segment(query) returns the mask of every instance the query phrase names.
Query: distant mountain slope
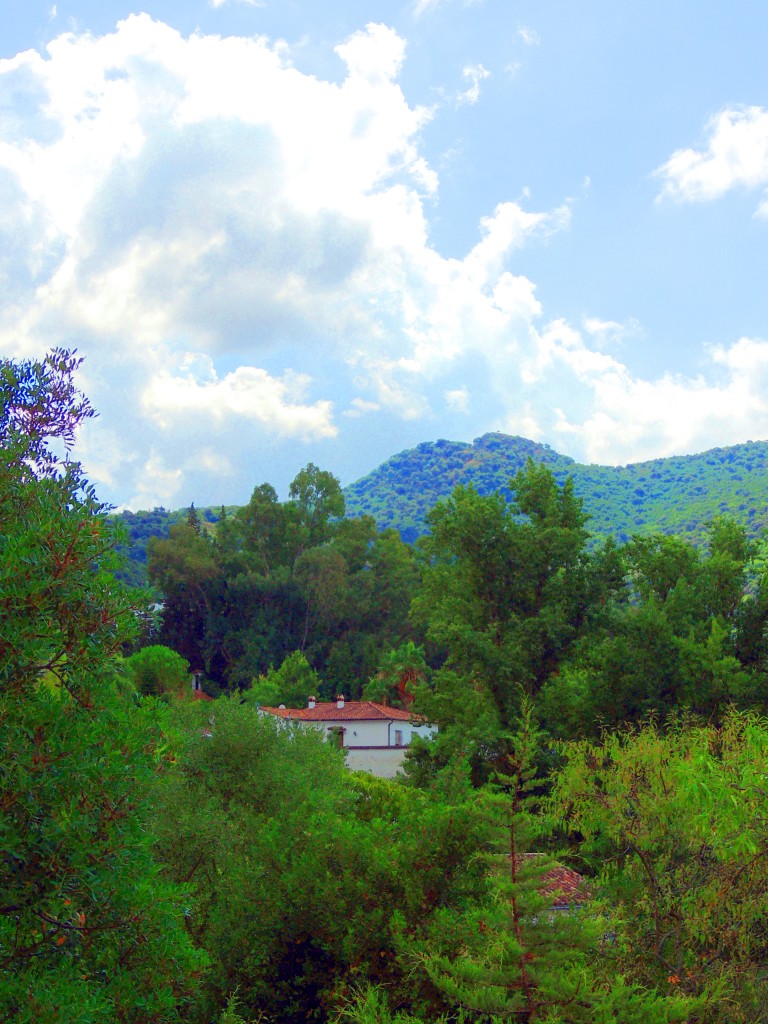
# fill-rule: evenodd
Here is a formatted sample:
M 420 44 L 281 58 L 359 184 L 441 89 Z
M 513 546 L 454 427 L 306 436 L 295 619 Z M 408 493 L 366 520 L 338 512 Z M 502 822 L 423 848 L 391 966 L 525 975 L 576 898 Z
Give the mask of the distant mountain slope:
M 636 533 L 655 531 L 682 534 L 694 541 L 703 541 L 707 522 L 719 514 L 728 514 L 745 523 L 753 536 L 768 528 L 768 442 L 751 442 L 727 448 L 716 448 L 698 455 L 667 458 L 621 467 L 582 465 L 548 447 L 520 437 L 489 433 L 471 443 L 438 440 L 397 454 L 367 476 L 344 489 L 348 516 L 373 515 L 380 529 L 394 526 L 409 543 L 426 531 L 426 515 L 439 499 L 450 495 L 456 484 L 472 484 L 483 494 L 508 487 L 509 481 L 530 457 L 549 466 L 560 483 L 570 474 L 591 518 L 587 526 L 595 536 L 612 535 L 621 543 Z M 128 532 L 127 563 L 121 577 L 133 585 L 146 584 L 146 545 L 150 536 L 167 536 L 170 524 L 185 520 L 188 508 L 171 512 L 161 509 L 116 515 Z M 218 518 L 213 508 L 199 508 L 200 517 L 210 525 Z
M 666 458 L 620 467 L 584 465 L 530 440 L 491 432 L 469 444 L 442 440 L 399 453 L 364 478 L 346 488 L 347 515 L 374 515 L 380 528 L 391 526 L 399 529 L 405 540 L 412 541 L 425 531 L 426 514 L 438 499 L 449 495 L 457 484 L 471 484 L 481 493 L 507 489 L 509 481 L 530 457 L 549 466 L 559 482 L 572 475 L 576 492 L 583 498 L 591 532 L 599 536 L 613 535 L 619 542 L 628 539 L 633 533 L 655 531 L 683 534 L 693 540 L 702 539 L 707 522 L 717 515 L 726 513 L 745 523 L 752 535 L 762 532 L 768 524 L 768 442 L 749 442 L 731 447 L 714 449 L 697 455 Z
M 188 508 L 171 511 L 161 507 L 157 507 L 150 511 L 145 510 L 136 512 L 125 511 L 111 515 L 124 532 L 128 543 L 117 545 L 117 549 L 125 558 L 124 568 L 115 574 L 117 578 L 132 586 L 145 586 L 148 581 L 146 569 L 147 553 L 146 549 L 149 539 L 154 536 L 162 538 L 168 537 L 171 525 L 185 521 L 189 512 Z M 210 508 L 202 508 L 197 510 L 202 521 L 209 526 L 218 520 L 217 512 Z

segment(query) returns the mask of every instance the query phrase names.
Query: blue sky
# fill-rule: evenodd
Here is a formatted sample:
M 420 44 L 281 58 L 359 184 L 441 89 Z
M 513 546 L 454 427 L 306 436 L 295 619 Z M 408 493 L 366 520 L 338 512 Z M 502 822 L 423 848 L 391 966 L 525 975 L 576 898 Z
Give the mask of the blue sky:
M 0 2 L 0 354 L 21 357 L 64 343 L 86 356 L 80 380 L 101 415 L 81 432 L 77 451 L 104 501 L 135 508 L 245 502 L 255 485 L 269 481 L 281 491 L 309 460 L 350 483 L 401 449 L 433 439 L 469 440 L 493 429 L 534 438 L 580 461 L 619 464 L 768 437 L 768 61 L 768 6 L 762 0 L 729 5 L 701 0 L 572 3 L 568 0 L 414 0 L 404 3 L 340 0 L 172 0 L 29 3 Z

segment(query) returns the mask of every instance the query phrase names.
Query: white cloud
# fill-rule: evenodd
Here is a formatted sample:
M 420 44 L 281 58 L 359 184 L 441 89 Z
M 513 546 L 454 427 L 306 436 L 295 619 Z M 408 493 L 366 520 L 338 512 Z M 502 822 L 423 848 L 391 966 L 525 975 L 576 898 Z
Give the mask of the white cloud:
M 453 0 L 415 0 L 413 7 L 413 17 L 418 18 L 424 14 L 441 6 L 447 6 Z M 466 8 L 482 4 L 485 0 L 463 0 L 462 6 Z
M 625 322 L 606 320 L 595 317 L 586 317 L 583 321 L 583 328 L 590 337 L 591 343 L 601 349 L 618 346 L 630 339 L 642 336 L 643 332 L 642 327 L 636 319 L 631 318 Z
M 365 30 L 356 32 L 345 42 L 336 46 L 335 51 L 345 63 L 351 76 L 356 79 L 372 84 L 382 84 L 394 80 L 397 76 L 402 66 L 405 54 L 405 42 L 393 29 L 381 24 L 370 23 Z
M 428 11 L 433 9 L 440 5 L 441 0 L 416 0 L 413 10 L 414 17 L 418 18 Z
M 466 388 L 464 387 L 445 391 L 445 402 L 449 408 L 458 412 L 465 413 L 469 411 L 469 394 Z
M 367 401 L 358 397 L 353 399 L 350 404 L 350 408 L 343 413 L 344 416 L 352 418 L 358 418 L 368 413 L 376 412 L 380 410 L 381 406 L 376 402 Z
M 418 134 L 430 113 L 409 106 L 395 80 L 404 59 L 404 41 L 386 26 L 370 25 L 336 48 L 348 74 L 338 86 L 295 72 L 280 47 L 259 39 L 183 36 L 144 15 L 129 18 L 107 37 L 69 34 L 52 41 L 46 57 L 30 52 L 0 63 L 0 86 L 27 85 L 35 105 L 14 138 L 0 145 L 0 219 L 4 219 L 10 286 L 3 291 L 0 338 L 10 351 L 29 352 L 72 337 L 84 339 L 97 400 L 119 373 L 127 408 L 150 410 L 170 446 L 177 427 L 195 408 L 221 422 L 248 418 L 273 436 L 330 437 L 335 434 L 329 397 L 304 402 L 291 393 L 299 379 L 310 388 L 309 373 L 290 380 L 285 370 L 272 374 L 252 360 L 289 341 L 299 362 L 317 347 L 342 370 L 349 337 L 377 331 L 377 313 L 361 295 L 359 281 L 375 270 L 382 246 L 423 245 L 426 232 L 419 197 L 435 191 L 438 181 L 418 150 Z M 194 380 L 173 371 L 175 355 L 189 350 L 244 358 L 243 365 L 209 381 Z
M 286 372 L 281 379 L 275 379 L 262 369 L 242 366 L 219 380 L 211 364 L 205 379 L 200 379 L 192 373 L 176 374 L 161 372 L 155 374 L 141 396 L 144 409 L 160 427 L 167 428 L 178 420 L 188 420 L 191 416 L 209 424 L 234 418 L 263 424 L 266 429 L 282 436 L 305 438 L 336 436 L 337 430 L 332 421 L 332 403 L 326 400 L 306 404 L 301 401 L 310 382 L 306 375 Z
M 519 26 L 517 32 L 518 35 L 525 45 L 530 46 L 536 46 L 540 45 L 541 39 L 539 33 L 534 29 L 524 26 Z
M 138 489 L 124 506 L 134 510 L 149 509 L 160 506 L 174 508 L 180 504 L 179 494 L 183 481 L 183 475 L 180 468 L 168 467 L 159 453 L 153 449 L 137 475 Z
M 188 461 L 188 465 L 193 464 L 199 466 L 213 475 L 218 477 L 225 476 L 232 476 L 235 472 L 235 468 L 226 454 L 220 450 L 209 446 L 201 449 L 195 452 Z
M 215 9 L 221 8 L 222 7 L 229 2 L 240 3 L 247 6 L 258 7 L 264 7 L 266 0 L 208 0 L 209 6 Z
M 535 211 L 520 202 L 500 202 L 478 224 L 477 241 L 463 254 L 443 257 L 431 242 L 427 211 L 439 201 L 439 177 L 424 158 L 420 133 L 436 112 L 409 105 L 398 82 L 406 44 L 390 27 L 371 23 L 335 49 L 345 73 L 338 84 L 303 74 L 291 65 L 284 46 L 259 38 L 183 35 L 140 14 L 103 37 L 67 33 L 53 41 L 45 56 L 30 52 L 0 63 L 0 93 L 15 115 L 0 144 L 0 345 L 5 353 L 29 354 L 76 339 L 86 356 L 83 384 L 103 415 L 82 434 L 81 452 L 94 477 L 115 499 L 136 505 L 245 500 L 257 471 L 267 480 L 301 449 L 315 460 L 346 437 L 368 438 L 372 424 L 402 420 L 442 429 L 460 412 L 469 431 L 500 428 L 567 443 L 572 455 L 620 462 L 768 432 L 762 393 L 768 393 L 766 343 L 746 340 L 714 352 L 700 379 L 637 380 L 609 350 L 641 332 L 637 324 L 591 316 L 578 328 L 550 316 L 524 266 L 524 249 L 570 228 L 571 206 Z M 480 64 L 466 76 L 471 89 L 489 75 Z
M 664 181 L 660 196 L 684 202 L 708 201 L 718 198 L 735 187 L 754 188 L 768 185 L 768 110 L 757 106 L 738 109 L 726 109 L 708 121 L 706 143 L 702 149 L 685 148 L 675 151 L 668 161 L 654 173 Z M 762 213 L 768 212 L 768 201 L 764 201 L 758 210 Z
M 562 321 L 553 321 L 538 334 L 522 369 L 526 402 L 505 418 L 502 428 L 547 439 L 588 462 L 618 464 L 705 450 L 768 434 L 768 342 L 743 338 L 731 347 L 712 349 L 709 373 L 692 378 L 666 374 L 655 380 L 636 379 L 620 361 L 587 347 L 581 334 Z M 549 404 L 538 400 L 542 387 L 553 397 Z
M 505 259 L 510 251 L 521 248 L 532 235 L 539 234 L 548 235 L 567 229 L 570 223 L 571 213 L 567 204 L 560 207 L 549 213 L 530 213 L 514 202 L 506 202 L 498 205 L 492 215 L 481 219 L 482 240 L 470 251 L 464 262 L 470 273 L 480 282 L 487 283 L 502 272 Z
M 473 105 L 478 102 L 480 95 L 480 83 L 484 80 L 490 77 L 490 73 L 481 63 L 464 67 L 462 71 L 462 78 L 468 83 L 468 87 L 463 91 L 459 93 L 457 99 L 459 103 L 466 103 Z

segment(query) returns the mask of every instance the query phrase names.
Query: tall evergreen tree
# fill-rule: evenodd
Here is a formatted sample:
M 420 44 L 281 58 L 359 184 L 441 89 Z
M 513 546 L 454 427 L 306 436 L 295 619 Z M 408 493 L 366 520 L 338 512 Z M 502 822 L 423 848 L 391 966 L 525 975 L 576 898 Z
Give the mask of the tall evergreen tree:
M 201 532 L 201 523 L 199 515 L 195 507 L 194 502 L 192 502 L 187 514 L 186 521 L 187 525 L 199 536 Z

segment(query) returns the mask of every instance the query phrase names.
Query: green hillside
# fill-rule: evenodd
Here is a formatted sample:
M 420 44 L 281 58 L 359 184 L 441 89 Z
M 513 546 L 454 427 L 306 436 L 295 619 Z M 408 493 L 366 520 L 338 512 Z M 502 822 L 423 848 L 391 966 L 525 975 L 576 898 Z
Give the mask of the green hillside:
M 132 586 L 143 586 L 147 584 L 146 562 L 147 558 L 147 543 L 152 536 L 167 538 L 171 525 L 184 521 L 189 513 L 189 508 L 170 511 L 162 507 L 134 512 L 124 511 L 112 515 L 111 519 L 117 523 L 125 538 L 125 543 L 117 544 L 117 549 L 125 560 L 122 570 L 116 573 L 117 578 Z M 216 509 L 202 508 L 197 511 L 201 519 L 209 527 L 217 521 L 218 517 Z
M 450 494 L 456 484 L 470 484 L 483 494 L 506 488 L 511 477 L 530 459 L 548 465 L 560 483 L 570 474 L 590 516 L 589 529 L 596 535 L 612 535 L 621 542 L 635 533 L 655 531 L 683 534 L 694 541 L 703 535 L 705 524 L 718 514 L 727 514 L 747 524 L 750 534 L 760 533 L 768 524 L 768 442 L 752 442 L 693 455 L 658 459 L 622 467 L 583 465 L 531 440 L 490 432 L 471 444 L 441 440 L 400 453 L 345 490 L 348 515 L 371 514 L 380 527 L 397 527 L 408 542 L 425 532 L 425 516 L 437 500 Z
M 658 531 L 681 534 L 696 542 L 704 535 L 706 523 L 719 514 L 727 514 L 746 524 L 754 536 L 768 527 L 768 442 L 752 442 L 693 455 L 660 459 L 623 467 L 582 465 L 544 445 L 519 437 L 490 432 L 470 443 L 441 440 L 425 443 L 393 456 L 373 472 L 345 489 L 347 516 L 372 515 L 380 529 L 394 526 L 409 543 L 425 532 L 426 515 L 438 500 L 449 495 L 457 484 L 473 485 L 481 494 L 504 489 L 529 457 L 548 466 L 560 484 L 571 474 L 578 495 L 584 499 L 591 532 L 598 536 L 611 535 L 622 543 L 635 533 Z M 124 512 L 117 517 L 128 533 L 128 544 L 122 549 L 129 560 L 121 576 L 133 585 L 146 583 L 146 544 L 150 536 L 166 537 L 171 523 L 184 520 L 189 510 Z M 201 508 L 199 514 L 209 526 L 217 520 L 217 509 Z

